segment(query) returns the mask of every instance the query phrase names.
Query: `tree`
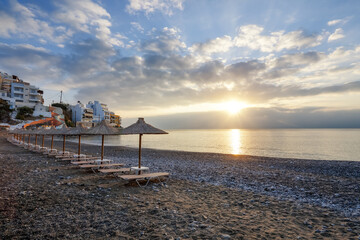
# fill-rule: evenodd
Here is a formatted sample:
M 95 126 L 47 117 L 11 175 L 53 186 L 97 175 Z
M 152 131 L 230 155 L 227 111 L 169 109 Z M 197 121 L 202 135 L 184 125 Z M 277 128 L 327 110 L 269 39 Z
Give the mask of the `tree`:
M 17 110 L 17 112 L 16 119 L 25 120 L 27 118 L 32 116 L 34 110 L 32 108 L 25 106 L 23 107 L 19 107 Z
M 65 119 L 65 124 L 69 127 L 74 127 L 75 125 L 71 120 L 71 110 L 69 106 L 69 104 L 59 103 L 53 103 L 52 106 L 54 107 L 58 107 L 62 108 Z
M 11 107 L 9 105 L 6 100 L 0 99 L 0 122 L 9 122 L 11 118 L 10 119 L 10 115 L 13 110 L 9 108 Z

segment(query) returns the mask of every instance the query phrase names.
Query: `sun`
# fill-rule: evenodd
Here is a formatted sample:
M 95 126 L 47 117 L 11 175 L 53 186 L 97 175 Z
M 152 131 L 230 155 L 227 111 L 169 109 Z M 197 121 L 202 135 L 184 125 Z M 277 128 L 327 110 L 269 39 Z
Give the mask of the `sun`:
M 248 107 L 248 104 L 244 103 L 245 102 L 233 101 L 229 101 L 221 104 L 222 105 L 222 109 L 226 111 L 230 114 L 233 115 L 238 113 L 243 109 Z

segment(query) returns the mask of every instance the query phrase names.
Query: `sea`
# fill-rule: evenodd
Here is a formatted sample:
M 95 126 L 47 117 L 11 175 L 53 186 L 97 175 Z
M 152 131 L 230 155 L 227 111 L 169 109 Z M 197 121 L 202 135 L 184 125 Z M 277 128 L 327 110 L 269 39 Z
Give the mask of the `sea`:
M 262 129 L 258 130 L 236 129 L 211 129 L 187 130 L 166 130 L 170 134 L 158 135 L 143 135 L 142 140 L 142 147 L 156 149 L 185 151 L 196 152 L 206 152 L 230 154 L 241 155 L 249 155 L 273 157 L 324 160 L 341 160 L 360 161 L 360 129 Z M 137 148 L 139 143 L 138 135 L 122 135 L 120 136 L 105 136 L 105 146 L 124 146 Z M 101 145 L 101 136 L 84 136 L 81 143 L 85 143 L 97 145 Z

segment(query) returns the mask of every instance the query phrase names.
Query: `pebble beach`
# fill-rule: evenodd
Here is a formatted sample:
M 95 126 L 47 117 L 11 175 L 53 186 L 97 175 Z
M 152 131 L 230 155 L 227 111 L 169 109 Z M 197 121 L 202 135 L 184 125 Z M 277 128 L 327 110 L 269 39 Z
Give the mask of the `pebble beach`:
M 151 172 L 170 172 L 170 179 L 164 184 L 152 183 L 142 189 L 135 184 L 129 184 L 114 176 L 97 173 L 79 168 L 66 162 L 21 148 L 8 142 L 4 136 L 0 136 L 0 239 L 250 239 L 360 239 L 360 162 L 352 161 L 327 161 L 300 159 L 270 158 L 266 157 L 142 149 L 142 165 L 150 168 Z M 124 163 L 126 167 L 137 166 L 138 149 L 110 146 L 105 148 L 105 157 L 116 163 Z M 100 146 L 82 144 L 80 152 L 96 156 L 100 155 Z M 66 142 L 66 150 L 77 151 L 77 143 Z M 62 141 L 55 141 L 55 147 L 61 149 Z M 51 145 L 46 139 L 45 146 Z

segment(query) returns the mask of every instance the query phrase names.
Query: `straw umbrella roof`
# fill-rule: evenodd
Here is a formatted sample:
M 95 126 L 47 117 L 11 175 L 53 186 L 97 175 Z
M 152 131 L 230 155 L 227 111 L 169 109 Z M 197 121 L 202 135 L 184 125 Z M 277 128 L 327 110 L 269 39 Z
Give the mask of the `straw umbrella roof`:
M 52 126 L 50 129 L 45 129 L 44 131 L 44 135 L 56 135 L 57 134 L 59 130 L 58 130 Z
M 113 127 L 104 120 L 96 126 L 85 131 L 85 134 L 92 135 L 119 135 L 120 133 L 119 129 L 117 129 Z
M 21 134 L 27 134 L 28 130 L 24 129 L 20 129 L 18 133 Z
M 69 128 L 71 129 L 65 134 L 68 135 L 84 135 L 86 131 L 84 128 L 79 125 L 73 128 Z
M 12 134 L 19 134 L 20 133 L 22 129 L 18 128 L 14 129 L 9 132 Z
M 32 130 L 32 134 L 40 135 L 44 134 L 45 129 L 40 128 Z
M 68 135 L 66 134 L 70 131 L 69 129 L 65 124 L 61 129 L 57 129 L 55 132 L 54 130 L 55 134 L 56 135 Z
M 121 134 L 125 135 L 134 134 L 168 134 L 168 133 L 160 129 L 156 128 L 151 125 L 146 123 L 144 120 L 144 118 L 139 118 L 137 122 L 121 130 Z
M 24 134 L 28 134 L 33 135 L 35 131 L 32 129 L 24 129 Z
M 141 169 L 141 147 L 142 135 L 145 134 L 168 134 L 168 133 L 160 129 L 156 128 L 151 125 L 146 123 L 144 120 L 144 118 L 139 118 L 137 122 L 122 130 L 121 133 L 122 134 L 126 135 L 131 134 L 139 134 L 139 155 L 138 168 Z

